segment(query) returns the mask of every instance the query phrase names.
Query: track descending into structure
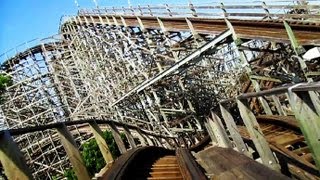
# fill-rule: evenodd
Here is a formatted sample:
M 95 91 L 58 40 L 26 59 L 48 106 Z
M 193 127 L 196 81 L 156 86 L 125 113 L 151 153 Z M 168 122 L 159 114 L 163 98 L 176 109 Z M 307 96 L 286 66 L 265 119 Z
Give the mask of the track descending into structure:
M 186 149 L 200 154 L 210 148 L 207 143 L 214 146 L 210 157 L 220 158 L 222 162 L 206 161 L 219 175 L 213 173 L 213 177 L 236 177 L 240 170 L 245 177 L 256 179 L 274 171 L 274 177 L 280 177 L 278 172 L 298 179 L 319 178 L 320 158 L 320 53 L 320 2 L 315 0 L 283 1 L 247 1 L 219 3 L 215 2 L 179 5 L 153 5 L 117 8 L 113 7 L 80 9 L 76 15 L 62 16 L 58 35 L 24 44 L 0 56 L 0 77 L 9 81 L 0 91 L 0 174 L 11 179 L 63 179 L 66 171 L 72 167 L 79 180 L 92 178 L 95 172 L 89 172 L 81 155 L 85 143 L 94 138 L 105 162 L 110 180 L 127 176 L 141 178 L 185 178 L 186 174 L 193 175 L 194 158 Z M 114 138 L 114 142 L 122 155 L 117 161 L 113 158 L 100 128 L 110 130 Z M 164 172 L 162 166 L 166 166 L 171 172 Z
M 171 180 L 190 179 L 194 179 L 205 180 L 206 178 L 204 174 L 195 161 L 193 157 L 188 150 L 184 149 L 180 149 L 176 150 L 176 153 L 172 150 L 156 147 L 144 147 L 135 149 L 128 152 L 115 161 L 111 168 L 104 173 L 101 178 L 106 180 L 111 179 L 117 180 L 126 179 L 133 179 L 137 180 L 148 179 L 152 180 L 155 179 L 166 179 Z
M 290 166 L 291 173 L 298 176 L 302 174 L 301 169 L 305 169 L 307 173 L 303 175 L 306 178 L 319 178 L 320 174 L 315 165 L 315 163 L 309 148 L 304 137 L 299 128 L 297 121 L 294 117 L 290 116 L 274 116 L 262 115 L 257 117 L 258 122 L 263 134 L 268 142 L 271 149 L 275 152 L 285 156 L 286 161 L 290 161 L 290 164 L 297 167 Z M 239 132 L 246 141 L 251 139 L 245 127 L 238 125 Z

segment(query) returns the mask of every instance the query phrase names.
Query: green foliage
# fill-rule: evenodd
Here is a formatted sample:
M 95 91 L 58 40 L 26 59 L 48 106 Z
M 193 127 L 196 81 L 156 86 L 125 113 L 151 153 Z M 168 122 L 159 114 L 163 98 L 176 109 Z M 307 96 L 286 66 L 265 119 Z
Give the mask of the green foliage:
M 10 76 L 4 75 L 5 74 L 0 74 L 0 105 L 2 101 L 4 101 L 3 97 L 1 95 L 6 91 L 6 87 L 9 86 L 11 86 L 13 82 Z
M 93 174 L 100 171 L 99 170 L 105 166 L 105 162 L 101 153 L 99 149 L 98 145 L 95 140 L 96 139 L 91 139 L 90 141 L 84 144 L 83 145 L 83 149 L 81 153 L 86 166 L 88 171 L 91 175 L 95 175 Z
M 86 167 L 91 176 L 92 176 L 96 173 L 97 173 L 106 165 L 103 157 L 100 151 L 97 143 L 95 139 L 92 139 L 82 145 L 82 149 L 81 154 L 84 161 Z M 104 132 L 103 133 L 103 138 L 105 139 L 113 158 L 118 158 L 121 154 L 118 148 L 111 132 L 110 131 L 106 131 Z M 67 179 L 70 180 L 76 180 L 75 172 L 71 169 L 67 169 L 64 174 Z M 125 134 L 121 134 L 121 137 L 127 147 L 129 145 L 127 141 Z
M 77 180 L 77 178 L 73 169 L 68 169 L 64 171 L 64 175 L 67 179 L 68 180 Z
M 12 85 L 12 81 L 11 77 L 3 74 L 0 74 L 0 92 L 4 92 L 7 86 L 8 86 Z

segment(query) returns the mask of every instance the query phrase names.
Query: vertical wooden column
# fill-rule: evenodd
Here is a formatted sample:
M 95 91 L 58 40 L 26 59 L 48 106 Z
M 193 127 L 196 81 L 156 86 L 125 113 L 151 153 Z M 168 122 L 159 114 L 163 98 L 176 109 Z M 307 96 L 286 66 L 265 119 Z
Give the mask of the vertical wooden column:
M 143 146 L 147 146 L 148 145 L 147 142 L 146 138 L 144 137 L 143 136 L 139 130 L 135 131 L 137 132 L 137 135 L 140 141 L 142 147 Z
M 127 126 L 123 126 L 125 134 L 132 149 L 137 147 L 137 146 L 131 133 Z
M 145 135 L 147 141 L 149 146 L 154 146 L 155 145 L 153 141 L 152 141 L 148 135 Z
M 239 47 L 243 42 L 237 35 L 230 21 L 226 18 L 225 17 L 225 21 L 228 27 L 232 32 L 232 37 L 236 45 L 236 49 L 239 53 L 241 63 L 245 70 L 247 75 L 250 77 L 252 71 L 249 63 L 248 62 L 247 58 L 243 50 L 240 50 Z M 263 108 L 265 113 L 268 115 L 272 115 L 272 112 L 270 107 L 265 99 L 261 97 L 258 97 L 258 99 L 261 104 Z M 256 92 L 262 91 L 260 89 L 260 87 L 259 82 L 255 80 L 250 78 L 252 85 Z M 224 12 L 226 12 L 224 8 L 223 7 Z
M 17 145 L 14 141 L 9 132 L 8 130 L 0 132 L 0 161 L 4 169 L 5 173 L 5 174 L 8 178 L 9 179 L 14 179 L 12 180 L 19 179 L 24 179 L 29 180 L 27 179 L 32 179 L 32 175 L 26 163 L 24 158 Z
M 222 123 L 220 119 L 216 114 L 212 113 L 212 120 L 211 118 L 207 118 L 208 125 L 209 127 L 212 131 L 217 141 L 218 145 L 218 146 L 227 148 L 231 148 L 232 147 L 229 139 L 227 134 L 226 133 L 225 129 L 223 127 Z
M 168 149 L 174 149 L 170 142 L 168 138 L 164 138 L 165 142 L 166 142 L 165 145 Z
M 177 138 L 172 138 L 173 144 L 174 142 L 175 147 L 181 147 L 179 143 L 178 142 Z
M 115 141 L 118 147 L 121 154 L 123 154 L 127 151 L 125 146 L 124 143 L 121 138 L 120 133 L 117 128 L 114 124 L 114 123 L 111 122 L 109 125 Z
M 320 104 L 316 103 L 315 102 L 319 100 L 319 98 L 312 100 L 310 94 L 306 92 L 293 92 L 289 89 L 289 94 L 290 100 L 289 98 L 290 105 L 292 108 L 294 112 L 295 116 L 299 123 L 300 128 L 306 140 L 312 154 L 317 167 L 320 169 L 320 115 L 317 113 L 315 105 L 316 106 L 320 107 Z
M 156 142 L 159 147 L 163 147 L 162 143 L 159 139 L 161 138 L 153 137 L 154 141 Z
M 275 95 L 270 96 L 272 97 L 273 101 L 275 104 L 278 114 L 282 116 L 286 116 L 287 115 L 283 109 L 280 102 L 278 97 Z
M 261 158 L 263 164 L 275 170 L 280 171 L 280 167 L 269 146 L 256 119 L 254 114 L 253 114 L 245 101 L 237 99 L 238 109 L 239 107 L 240 114 L 254 144 Z
M 241 152 L 250 157 L 252 157 L 252 155 L 248 150 L 248 149 L 243 140 L 238 130 L 235 122 L 234 119 L 229 111 L 225 106 L 226 105 L 220 104 L 220 108 L 222 115 L 223 118 L 226 125 L 235 144 L 238 151 Z
M 212 129 L 210 126 L 208 121 L 206 122 L 207 121 L 204 122 L 205 128 L 206 128 L 212 142 L 213 146 L 217 145 L 218 143 L 217 138 L 216 138 Z
M 98 125 L 95 121 L 90 123 L 89 123 L 91 130 L 92 131 L 97 143 L 100 150 L 103 156 L 106 163 L 107 164 L 113 162 L 113 158 L 108 146 L 105 139 L 103 137 L 103 133 L 101 129 L 100 129 Z
M 67 154 L 72 165 L 76 175 L 79 180 L 86 180 L 90 179 L 90 177 L 84 163 L 82 158 L 75 141 L 74 140 L 71 134 L 68 130 L 66 126 L 64 124 L 57 128 L 56 128 L 62 144 Z

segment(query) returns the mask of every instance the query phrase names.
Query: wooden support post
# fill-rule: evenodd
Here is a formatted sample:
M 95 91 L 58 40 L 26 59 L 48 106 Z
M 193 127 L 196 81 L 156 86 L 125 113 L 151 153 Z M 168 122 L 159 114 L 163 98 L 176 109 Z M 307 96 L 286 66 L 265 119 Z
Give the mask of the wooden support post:
M 248 156 L 251 157 L 252 157 L 252 155 L 248 150 L 248 149 L 243 140 L 238 130 L 235 122 L 234 119 L 231 114 L 224 105 L 220 104 L 220 108 L 222 115 L 222 116 L 229 131 L 234 143 L 235 143 L 236 147 L 239 152 L 243 153 Z
M 188 146 L 188 145 L 183 136 L 184 135 L 180 135 L 179 140 L 179 141 L 184 147 L 185 148 L 189 147 Z
M 91 130 L 92 131 L 97 143 L 102 154 L 106 163 L 107 164 L 108 164 L 113 162 L 113 158 L 108 146 L 105 139 L 103 138 L 103 134 L 102 130 L 101 130 L 96 122 L 93 122 L 89 123 Z
M 141 134 L 140 130 L 135 131 L 137 132 L 137 135 L 140 141 L 142 147 L 143 146 L 147 146 L 148 145 L 147 142 L 146 138 Z
M 121 154 L 123 154 L 127 151 L 123 141 L 122 141 L 120 133 L 117 128 L 114 124 L 114 123 L 111 122 L 109 125 L 115 141 L 118 147 Z
M 204 122 L 205 128 L 206 128 L 212 142 L 214 146 L 218 144 L 217 138 L 215 136 L 212 129 L 209 124 L 209 122 Z
M 166 142 L 165 145 L 168 149 L 174 149 L 170 142 L 168 138 L 164 138 L 165 142 Z
M 127 126 L 122 127 L 124 128 L 124 131 L 130 145 L 132 149 L 137 147 L 133 137 L 130 131 Z
M 0 161 L 4 169 L 5 174 L 8 178 L 9 179 L 24 179 L 29 180 L 27 179 L 32 179 L 32 176 L 30 171 L 26 163 L 24 158 L 17 145 L 14 141 L 9 132 L 10 131 L 3 131 L 1 132 L 0 133 Z
M 273 101 L 275 104 L 278 114 L 282 116 L 286 116 L 286 114 L 282 108 L 281 104 L 278 97 L 275 95 L 270 96 L 272 97 Z
M 320 118 L 319 114 L 317 114 L 315 106 L 311 100 L 312 96 L 311 97 L 309 93 L 303 92 L 292 92 L 290 88 L 289 91 L 289 102 L 294 112 L 295 116 L 299 123 L 300 128 L 306 140 L 311 152 L 317 167 L 320 169 Z
M 59 135 L 61 143 L 63 146 L 67 154 L 72 165 L 76 175 L 79 180 L 86 180 L 90 179 L 89 173 L 88 172 L 86 168 L 82 158 L 75 141 L 65 125 L 61 125 L 60 127 L 56 128 L 57 130 L 58 135 Z
M 172 138 L 173 144 L 174 142 L 175 147 L 181 147 L 179 143 L 178 142 L 177 138 Z
M 305 61 L 301 56 L 305 51 L 305 50 L 302 45 L 300 45 L 294 34 L 294 33 L 289 24 L 285 21 L 284 20 L 284 25 L 291 43 L 291 45 L 294 50 L 297 57 L 295 57 L 299 62 L 301 68 L 308 83 L 309 82 L 313 82 L 314 80 L 308 76 L 308 69 L 307 65 Z M 320 114 L 320 106 L 315 105 L 318 104 L 320 104 L 319 97 L 318 99 L 319 94 L 313 91 L 310 91 L 308 92 L 311 98 L 311 100 L 317 113 Z
M 297 55 L 299 55 L 305 52 L 305 49 L 300 45 L 295 37 L 295 36 L 289 24 L 285 21 L 283 21 L 285 28 L 287 32 L 287 34 L 291 43 L 291 45 Z
M 225 21 L 228 27 L 232 33 L 232 37 L 236 46 L 237 51 L 239 52 L 240 60 L 242 65 L 246 71 L 247 74 L 250 78 L 250 76 L 252 72 L 251 68 L 247 60 L 246 56 L 243 51 L 238 48 L 243 42 L 237 35 L 231 23 L 228 19 L 225 19 Z M 268 115 L 272 115 L 272 113 L 271 109 L 266 100 L 261 97 L 258 97 L 258 99 L 261 104 L 263 108 L 265 113 Z M 255 80 L 251 78 L 250 80 L 255 91 L 258 92 L 260 91 L 260 87 L 259 83 Z
M 160 138 L 154 137 L 153 138 L 154 140 L 157 144 L 157 146 L 162 147 L 163 147 L 162 142 L 158 139 Z
M 154 144 L 152 140 L 151 141 L 150 137 L 147 136 L 149 135 L 145 135 L 147 141 L 149 146 L 154 146 Z
M 238 109 L 239 107 L 240 114 L 254 144 L 261 158 L 263 164 L 277 171 L 280 171 L 280 167 L 269 146 L 262 132 L 256 119 L 254 114 L 251 111 L 246 102 L 237 99 Z
M 214 113 L 212 113 L 212 120 L 211 118 L 207 118 L 208 124 L 215 136 L 218 143 L 218 146 L 226 148 L 230 148 L 232 147 L 230 141 L 226 132 L 219 117 Z

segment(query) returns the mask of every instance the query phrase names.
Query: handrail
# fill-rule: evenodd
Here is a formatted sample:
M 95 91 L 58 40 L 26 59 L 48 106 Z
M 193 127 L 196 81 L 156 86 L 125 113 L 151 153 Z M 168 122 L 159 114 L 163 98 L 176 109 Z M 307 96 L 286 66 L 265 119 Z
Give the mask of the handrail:
M 176 150 L 176 154 L 178 161 L 179 166 L 183 177 L 183 179 L 192 180 L 203 180 L 207 179 L 205 175 L 201 169 L 188 149 L 184 148 L 180 148 Z
M 98 124 L 109 124 L 113 123 L 117 126 L 125 126 L 129 128 L 130 129 L 138 130 L 138 129 L 144 134 L 150 135 L 155 137 L 168 138 L 173 138 L 175 137 L 167 136 L 163 135 L 152 132 L 145 130 L 133 125 L 121 122 L 113 121 L 112 120 L 84 119 L 85 120 L 66 121 L 62 122 L 58 122 L 44 125 L 40 125 L 29 127 L 13 129 L 8 129 L 0 130 L 0 134 L 4 133 L 5 131 L 9 131 L 11 135 L 20 135 L 34 132 L 47 130 L 50 129 L 57 128 L 63 125 L 70 126 L 74 125 L 78 125 L 87 123 L 91 123 L 95 122 Z
M 292 4 L 292 1 L 273 2 L 257 1 L 253 1 L 251 2 L 241 2 L 241 4 L 214 3 L 206 4 L 192 4 L 190 3 L 186 5 L 170 5 L 166 4 L 160 5 L 153 5 L 122 7 L 110 7 L 91 9 L 80 9 L 77 15 L 100 15 L 104 14 L 115 15 L 122 15 L 145 16 L 172 16 L 195 17 L 209 17 L 220 18 L 229 17 L 246 18 L 244 17 L 253 18 L 266 18 L 264 17 L 273 18 L 316 18 L 312 20 L 317 22 L 320 15 L 316 13 L 319 12 L 320 6 L 317 1 L 308 1 L 312 4 Z M 295 11 L 300 10 L 299 14 Z
M 243 99 L 247 99 L 255 97 L 259 97 L 271 95 L 282 94 L 286 92 L 290 89 L 294 92 L 305 91 L 319 91 L 320 89 L 320 82 L 315 82 L 311 83 L 305 83 L 293 84 L 277 87 L 276 87 L 272 89 L 256 92 L 251 92 L 243 94 L 240 95 L 235 98 L 231 98 L 222 100 L 219 102 L 223 104 L 225 103 L 233 101 L 237 99 L 241 100 Z

